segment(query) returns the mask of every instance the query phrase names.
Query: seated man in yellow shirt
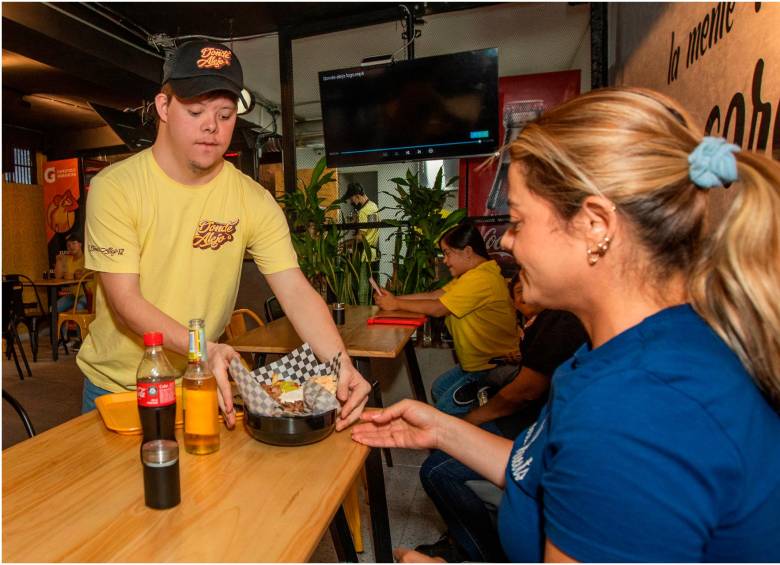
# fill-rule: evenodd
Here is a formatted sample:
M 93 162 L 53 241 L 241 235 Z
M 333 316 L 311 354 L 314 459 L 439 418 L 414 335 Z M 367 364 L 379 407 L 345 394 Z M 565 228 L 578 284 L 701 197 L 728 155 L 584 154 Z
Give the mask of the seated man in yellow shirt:
M 506 283 L 496 262 L 490 259 L 481 233 L 471 223 L 463 222 L 441 237 L 440 246 L 444 254 L 444 260 L 454 278 L 440 290 L 397 297 L 386 291 L 374 295 L 376 304 L 387 310 L 405 310 L 435 316 L 445 316 L 445 322 L 452 336 L 459 364 L 438 377 L 432 385 L 432 397 L 437 409 L 449 414 L 458 415 L 467 413 L 474 402 L 457 403 L 453 394 L 463 385 L 480 380 L 495 365 L 489 361 L 494 357 L 518 354 L 519 329 L 515 312 Z
M 78 234 L 72 231 L 66 238 L 67 252 L 57 255 L 54 269 L 55 277 L 64 279 L 73 280 L 78 278 L 84 273 L 85 259 L 83 252 L 83 244 L 82 237 Z M 57 311 L 62 312 L 72 308 L 75 300 L 74 292 L 75 288 L 64 290 L 57 302 Z M 87 298 L 86 294 L 82 294 L 79 298 L 78 309 L 86 309 L 87 305 Z
M 187 321 L 197 317 L 206 321 L 208 363 L 218 382 L 221 408 L 229 427 L 233 427 L 235 416 L 227 373 L 228 363 L 239 355 L 229 345 L 216 343 L 230 317 L 236 301 L 245 251 L 251 255 L 298 333 L 322 361 L 342 354 L 337 396 L 343 405 L 336 427 L 340 430 L 359 417 L 371 387 L 353 366 L 326 304 L 305 278 L 298 265 L 284 214 L 268 191 L 223 159 L 236 125 L 239 97 L 247 108 L 240 62 L 227 46 L 208 41 L 195 41 L 181 45 L 163 67 L 163 88 L 154 101 L 159 123 L 154 146 L 101 171 L 92 181 L 87 208 L 87 267 L 99 272 L 95 317 L 76 361 L 86 377 L 82 411 L 92 409 L 97 395 L 134 389 L 136 368 L 143 355 L 142 335 L 149 331 L 162 331 L 172 364 L 180 371 L 184 370 L 188 345 Z

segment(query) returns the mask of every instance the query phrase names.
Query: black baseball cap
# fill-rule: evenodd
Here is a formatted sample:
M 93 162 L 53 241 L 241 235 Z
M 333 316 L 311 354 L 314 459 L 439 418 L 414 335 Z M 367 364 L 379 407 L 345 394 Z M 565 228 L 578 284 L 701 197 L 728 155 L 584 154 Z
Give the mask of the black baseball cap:
M 359 182 L 354 182 L 348 184 L 347 190 L 343 198 L 345 200 L 353 196 L 358 195 L 364 195 L 365 193 L 364 189 Z
M 169 84 L 176 95 L 182 98 L 189 98 L 216 91 L 222 90 L 234 93 L 246 109 L 250 108 L 251 100 L 244 88 L 242 67 L 234 52 L 226 46 L 215 42 L 199 40 L 186 43 L 178 47 L 171 57 L 163 65 L 163 84 Z

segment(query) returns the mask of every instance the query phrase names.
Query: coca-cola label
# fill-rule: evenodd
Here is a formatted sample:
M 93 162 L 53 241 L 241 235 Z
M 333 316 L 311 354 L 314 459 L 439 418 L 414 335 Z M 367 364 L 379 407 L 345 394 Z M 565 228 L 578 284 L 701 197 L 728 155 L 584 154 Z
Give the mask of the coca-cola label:
M 164 407 L 175 403 L 176 399 L 175 380 L 168 381 L 148 382 L 142 382 L 137 384 L 137 397 L 138 405 L 144 407 Z

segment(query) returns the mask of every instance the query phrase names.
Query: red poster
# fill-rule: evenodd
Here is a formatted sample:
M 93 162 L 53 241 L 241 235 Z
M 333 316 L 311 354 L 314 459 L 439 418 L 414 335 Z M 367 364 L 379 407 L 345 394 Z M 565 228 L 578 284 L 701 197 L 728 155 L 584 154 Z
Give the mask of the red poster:
M 47 162 L 44 171 L 44 203 L 47 241 L 51 241 L 56 234 L 63 234 L 70 231 L 76 223 L 79 193 L 78 158 Z
M 499 78 L 500 137 L 502 146 L 511 142 L 528 122 L 539 116 L 542 112 L 578 95 L 580 91 L 580 70 L 566 71 Z M 485 158 L 460 159 L 460 169 L 459 206 L 466 208 L 470 217 L 503 216 L 507 214 L 507 170 L 510 156 L 506 151 L 500 163 L 495 162 L 483 167 Z M 506 228 L 506 222 L 488 222 L 481 224 L 481 230 L 491 254 L 499 263 L 506 275 L 514 271 L 514 262 L 510 255 L 500 250 L 500 239 Z

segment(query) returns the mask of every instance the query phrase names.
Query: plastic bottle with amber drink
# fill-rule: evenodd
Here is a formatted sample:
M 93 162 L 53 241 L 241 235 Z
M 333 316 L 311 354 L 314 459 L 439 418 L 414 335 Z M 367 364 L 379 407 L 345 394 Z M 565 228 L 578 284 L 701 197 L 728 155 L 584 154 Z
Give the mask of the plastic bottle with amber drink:
M 194 319 L 189 321 L 189 339 L 188 366 L 182 379 L 183 393 L 184 445 L 187 452 L 193 454 L 208 454 L 217 451 L 220 446 L 220 433 L 218 422 L 217 380 L 209 369 L 207 361 L 207 345 L 203 319 Z

